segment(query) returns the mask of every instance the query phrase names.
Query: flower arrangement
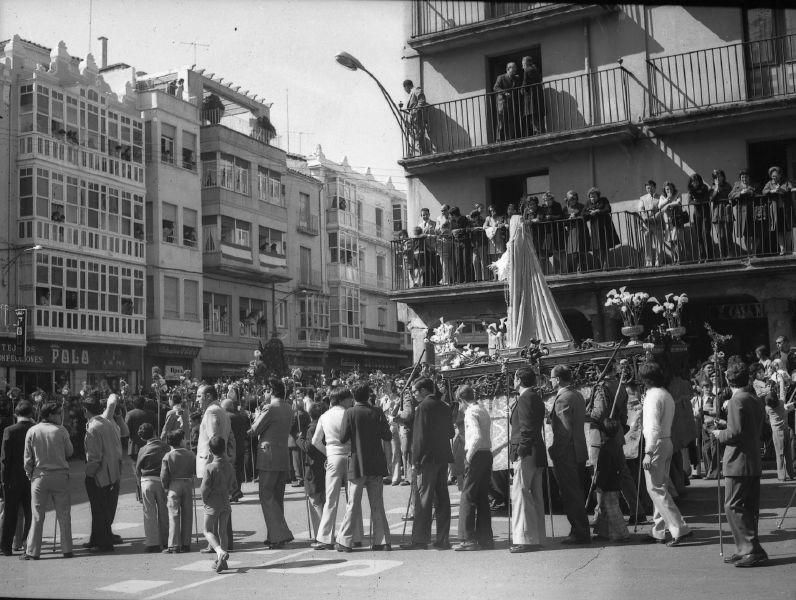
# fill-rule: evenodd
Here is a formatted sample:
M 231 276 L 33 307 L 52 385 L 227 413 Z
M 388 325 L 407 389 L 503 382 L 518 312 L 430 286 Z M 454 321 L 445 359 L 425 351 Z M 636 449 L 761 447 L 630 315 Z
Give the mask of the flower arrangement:
M 447 324 L 441 316 L 439 326 L 433 330 L 433 334 L 427 339 L 435 345 L 435 353 L 441 357 L 441 370 L 447 370 L 453 368 L 458 368 L 481 360 L 487 356 L 485 352 L 468 344 L 461 350 L 457 348 L 458 335 L 464 327 L 464 323 L 456 324 L 452 322 Z
M 682 326 L 682 312 L 685 305 L 689 300 L 685 293 L 677 295 L 670 293 L 665 295 L 665 300 L 661 303 L 657 298 L 651 297 L 648 301 L 655 304 L 652 309 L 655 314 L 662 314 L 666 321 L 670 329 L 678 328 Z
M 650 295 L 645 292 L 629 292 L 624 285 L 619 290 L 613 289 L 606 294 L 605 307 L 617 306 L 623 321 L 625 327 L 633 327 L 639 325 L 641 314 L 646 303 L 650 301 Z

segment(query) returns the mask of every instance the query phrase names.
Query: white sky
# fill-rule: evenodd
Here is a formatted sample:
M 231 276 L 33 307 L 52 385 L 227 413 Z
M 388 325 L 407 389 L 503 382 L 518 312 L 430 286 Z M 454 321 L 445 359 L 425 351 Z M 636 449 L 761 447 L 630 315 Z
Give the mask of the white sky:
M 124 62 L 146 72 L 158 72 L 194 63 L 194 48 L 180 42 L 210 44 L 196 49 L 196 64 L 200 67 L 272 102 L 271 118 L 280 135 L 286 131 L 286 89 L 289 100 L 290 151 L 310 154 L 320 142 L 327 158 L 340 162 L 346 155 L 352 168 L 364 172 L 368 165 L 377 179 L 384 182 L 389 174 L 399 190 L 406 191 L 401 169 L 396 163 L 401 153 L 400 132 L 375 83 L 364 73 L 348 71 L 336 63 L 333 56 L 343 49 L 351 53 L 376 75 L 397 102 L 405 99 L 401 84 L 404 77 L 401 55 L 404 42 L 403 20 L 404 2 L 390 0 L 92 0 L 71 0 L 1 0 L 0 5 L 0 41 L 16 35 L 54 49 L 62 39 L 71 55 L 85 58 L 90 46 L 98 65 L 101 60 L 101 47 L 98 36 L 109 37 L 108 63 Z

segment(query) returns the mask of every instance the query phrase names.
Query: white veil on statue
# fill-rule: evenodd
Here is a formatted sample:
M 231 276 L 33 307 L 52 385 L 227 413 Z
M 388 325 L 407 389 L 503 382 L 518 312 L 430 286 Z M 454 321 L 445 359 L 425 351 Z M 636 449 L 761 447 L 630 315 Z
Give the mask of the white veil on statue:
M 538 339 L 545 344 L 558 343 L 571 344 L 572 337 L 542 273 L 541 267 L 535 252 L 530 232 L 521 215 L 512 215 L 510 222 L 510 236 L 506 251 L 495 264 L 498 279 L 508 281 L 508 346 L 514 348 L 526 346 L 532 339 Z

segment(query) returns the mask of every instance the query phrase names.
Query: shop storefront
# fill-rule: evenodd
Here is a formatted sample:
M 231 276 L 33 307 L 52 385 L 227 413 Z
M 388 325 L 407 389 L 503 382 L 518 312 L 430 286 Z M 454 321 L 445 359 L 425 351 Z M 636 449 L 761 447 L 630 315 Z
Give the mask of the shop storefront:
M 170 385 L 178 383 L 181 377 L 185 375 L 186 371 L 191 371 L 192 377 L 197 375 L 194 363 L 202 347 L 167 344 L 148 344 L 144 359 L 144 372 L 150 375 L 153 367 L 158 367 L 162 375 Z M 151 385 L 151 380 L 146 382 Z
M 40 389 L 48 393 L 60 392 L 66 384 L 73 393 L 78 393 L 85 381 L 90 387 L 109 388 L 118 392 L 120 380 L 125 380 L 134 391 L 141 382 L 142 348 L 138 347 L 101 344 L 87 344 L 35 341 L 28 343 L 25 358 L 16 357 L 14 339 L 5 339 L 0 342 L 0 364 L 4 370 L 3 377 L 8 383 L 19 388 L 27 395 Z

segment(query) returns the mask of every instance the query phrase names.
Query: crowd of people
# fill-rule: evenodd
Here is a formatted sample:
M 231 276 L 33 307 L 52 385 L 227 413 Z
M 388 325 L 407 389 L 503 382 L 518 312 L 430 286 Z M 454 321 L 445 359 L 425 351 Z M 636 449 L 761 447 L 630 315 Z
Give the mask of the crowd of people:
M 312 387 L 275 376 L 257 384 L 246 380 L 180 386 L 183 393 L 168 393 L 169 409 L 160 415 L 144 399 L 93 390 L 72 404 L 13 398 L 14 425 L 5 420 L 0 457 L 4 509 L 0 550 L 7 557 L 22 549 L 21 560 L 39 559 L 46 506 L 54 503 L 64 558 L 73 556 L 68 459 L 75 455 L 77 435 L 63 425 L 68 412 L 83 412 L 81 445 L 86 460 L 85 487 L 91 509 L 91 535 L 85 546 L 90 553 L 109 553 L 123 540 L 112 530 L 123 470 L 133 464 L 145 533 L 143 552 L 181 553 L 190 551 L 197 481 L 204 519 L 201 526 L 216 572 L 224 572 L 233 544 L 232 506 L 243 497 L 242 482 L 256 480 L 266 531 L 265 547 L 279 550 L 295 538 L 283 514 L 286 485 L 305 488 L 312 549 L 351 552 L 365 543 L 361 503 L 367 490 L 371 518 L 370 547 L 375 551 L 393 550 L 383 499 L 383 485 L 408 486 L 411 494 L 404 519 L 412 522 L 411 537 L 400 549 L 452 548 L 450 484 L 461 489 L 457 551 L 494 549 L 492 512 L 509 508 L 511 553 L 531 552 L 549 545 L 544 512 L 553 512 L 553 489 L 571 528 L 560 543 L 629 542 L 628 524 L 643 524 L 652 513 L 651 531 L 642 541 L 681 546 L 694 534 L 676 505 L 692 477 L 725 478 L 725 511 L 738 550 L 725 560 L 741 567 L 760 565 L 767 557 L 757 536 L 762 461 L 767 443 L 773 445 L 779 481 L 793 479 L 793 428 L 796 352 L 782 335 L 773 354 L 761 346 L 749 357 L 715 355 L 690 372 L 647 360 L 637 370 L 610 362 L 585 398 L 567 365 L 555 365 L 544 382 L 530 365 L 516 370 L 508 413 L 508 469 L 493 470 L 494 457 L 506 448 L 493 445 L 492 418 L 476 386 L 450 386 L 426 362 L 408 378 L 357 374 Z M 347 491 L 342 525 L 336 527 L 341 487 Z
M 410 231 L 400 231 L 396 243 L 396 265 L 399 285 L 406 287 L 445 285 L 493 279 L 495 274 L 488 268 L 505 252 L 509 236 L 509 221 L 514 214 L 522 215 L 533 237 L 535 250 L 545 273 L 570 273 L 621 266 L 613 250 L 623 244 L 636 247 L 646 267 L 686 261 L 704 261 L 743 255 L 785 254 L 796 251 L 796 224 L 791 183 L 786 180 L 780 167 L 769 168 L 769 180 L 760 188 L 751 183 L 748 172 L 741 170 L 735 183 L 730 186 L 722 169 L 712 171 L 712 181 L 708 183 L 696 172 L 686 182 L 687 200 L 672 181 L 664 182 L 660 195 L 655 180 L 646 181 L 636 211 L 612 215 L 611 203 L 597 187 L 590 187 L 583 202 L 576 191 L 568 190 L 563 205 L 548 191 L 540 197 L 529 195 L 507 206 L 505 214 L 499 214 L 495 206 L 489 206 L 486 215 L 478 203 L 469 214 L 445 204 L 434 221 L 428 208 L 422 208 L 420 222 Z

